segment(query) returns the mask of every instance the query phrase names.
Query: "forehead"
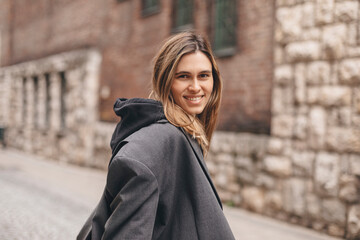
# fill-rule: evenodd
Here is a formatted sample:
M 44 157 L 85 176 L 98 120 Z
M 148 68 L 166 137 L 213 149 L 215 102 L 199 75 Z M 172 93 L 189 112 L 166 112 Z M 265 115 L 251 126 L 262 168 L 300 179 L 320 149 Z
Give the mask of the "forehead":
M 179 62 L 177 67 L 177 71 L 190 70 L 200 70 L 202 71 L 207 70 L 211 70 L 212 66 L 211 62 L 208 57 L 204 53 L 200 51 L 195 51 L 197 52 L 187 54 L 183 56 L 182 57 Z

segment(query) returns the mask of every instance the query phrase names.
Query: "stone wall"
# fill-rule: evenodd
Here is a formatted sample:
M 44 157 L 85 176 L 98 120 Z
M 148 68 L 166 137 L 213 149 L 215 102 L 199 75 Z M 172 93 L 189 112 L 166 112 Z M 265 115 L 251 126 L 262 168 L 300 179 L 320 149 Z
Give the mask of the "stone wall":
M 309 0 L 278 0 L 276 4 L 276 14 L 274 72 L 272 111 L 271 136 L 260 136 L 219 132 L 214 138 L 208 164 L 224 201 L 256 212 L 316 229 L 334 236 L 356 239 L 360 239 L 360 34 L 359 1 Z
M 0 124 L 6 127 L 6 141 L 9 146 L 13 147 L 54 159 L 79 164 L 93 165 L 94 139 L 95 126 L 98 120 L 98 93 L 99 71 L 101 60 L 100 54 L 94 50 L 80 50 L 11 66 L 0 69 Z

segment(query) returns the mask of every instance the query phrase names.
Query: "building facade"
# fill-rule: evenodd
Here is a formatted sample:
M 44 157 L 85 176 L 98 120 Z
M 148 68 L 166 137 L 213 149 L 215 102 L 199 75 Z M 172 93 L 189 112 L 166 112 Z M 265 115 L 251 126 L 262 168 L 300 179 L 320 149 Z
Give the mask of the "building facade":
M 209 36 L 224 80 L 224 95 L 218 131 L 214 136 L 207 162 L 223 201 L 255 212 L 316 229 L 334 236 L 357 240 L 360 236 L 360 5 L 358 0 L 279 0 L 273 1 L 207 0 L 90 0 L 61 1 L 37 0 L 30 5 L 21 0 L 2 0 L 0 5 L 0 125 L 6 127 L 6 141 L 9 146 L 62 161 L 88 166 L 105 168 L 110 155 L 109 143 L 116 119 L 111 107 L 117 97 L 148 97 L 152 59 L 164 39 L 176 32 L 193 29 Z

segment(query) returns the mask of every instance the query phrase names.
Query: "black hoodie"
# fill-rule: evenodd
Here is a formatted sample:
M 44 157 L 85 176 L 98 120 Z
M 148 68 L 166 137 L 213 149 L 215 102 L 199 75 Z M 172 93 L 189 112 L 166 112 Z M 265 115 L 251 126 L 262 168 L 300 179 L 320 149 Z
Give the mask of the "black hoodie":
M 158 121 L 166 118 L 164 114 L 162 104 L 158 101 L 150 99 L 134 98 L 132 99 L 118 98 L 114 105 L 114 111 L 117 115 L 121 117 L 120 121 L 117 125 L 113 134 L 110 145 L 112 150 L 112 155 L 115 156 L 119 149 L 119 143 L 127 137 L 142 128 Z

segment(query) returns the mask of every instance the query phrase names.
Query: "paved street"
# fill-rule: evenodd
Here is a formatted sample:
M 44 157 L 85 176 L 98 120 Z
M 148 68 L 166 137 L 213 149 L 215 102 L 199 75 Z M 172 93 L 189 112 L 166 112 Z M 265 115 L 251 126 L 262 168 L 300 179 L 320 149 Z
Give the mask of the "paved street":
M 0 150 L 0 207 L 1 211 L 0 224 L 0 240 L 27 239 L 37 240 L 74 239 L 77 233 L 99 199 L 104 186 L 106 173 L 102 171 L 75 166 L 43 159 L 14 150 Z M 237 239 L 246 240 L 326 240 L 337 240 L 314 231 L 257 215 L 239 209 L 225 208 L 225 213 Z

